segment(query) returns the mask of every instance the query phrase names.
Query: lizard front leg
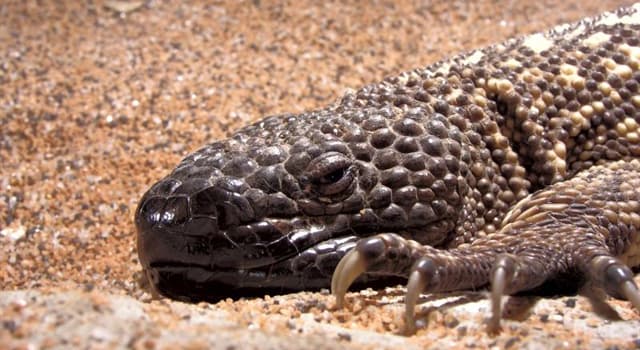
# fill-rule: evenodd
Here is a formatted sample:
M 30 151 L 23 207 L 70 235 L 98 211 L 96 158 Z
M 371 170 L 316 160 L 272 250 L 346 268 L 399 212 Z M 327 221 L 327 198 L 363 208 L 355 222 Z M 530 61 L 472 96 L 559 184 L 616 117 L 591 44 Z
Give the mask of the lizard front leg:
M 590 281 L 613 297 L 628 300 L 640 311 L 640 292 L 633 280 L 633 274 L 629 267 L 640 263 L 640 169 L 640 160 L 612 162 L 585 170 L 568 180 L 560 182 L 535 193 L 519 202 L 506 216 L 498 232 L 446 251 L 423 245 L 394 234 L 382 234 L 361 240 L 351 252 L 344 257 L 336 269 L 332 282 L 332 291 L 336 295 L 338 307 L 342 305 L 349 285 L 362 273 L 402 276 L 408 278 L 406 305 L 406 321 L 409 328 L 414 324 L 413 309 L 420 294 L 424 292 L 438 292 L 491 287 L 492 314 L 488 325 L 490 331 L 498 331 L 501 312 L 500 303 L 501 297 L 552 286 L 575 291 L 586 281 Z

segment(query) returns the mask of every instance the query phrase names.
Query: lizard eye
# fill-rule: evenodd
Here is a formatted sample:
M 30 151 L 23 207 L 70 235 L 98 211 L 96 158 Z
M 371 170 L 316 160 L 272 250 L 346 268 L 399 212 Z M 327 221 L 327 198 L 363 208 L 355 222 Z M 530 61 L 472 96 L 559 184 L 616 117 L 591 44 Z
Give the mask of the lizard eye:
M 307 168 L 309 179 L 316 192 L 322 195 L 334 195 L 342 192 L 349 188 L 354 181 L 355 177 L 355 171 L 352 159 L 341 153 L 335 152 L 329 152 L 320 156 L 312 161 Z
M 336 183 L 337 182 L 343 178 L 348 170 L 348 168 L 340 168 L 324 176 L 320 179 L 321 183 L 328 184 Z

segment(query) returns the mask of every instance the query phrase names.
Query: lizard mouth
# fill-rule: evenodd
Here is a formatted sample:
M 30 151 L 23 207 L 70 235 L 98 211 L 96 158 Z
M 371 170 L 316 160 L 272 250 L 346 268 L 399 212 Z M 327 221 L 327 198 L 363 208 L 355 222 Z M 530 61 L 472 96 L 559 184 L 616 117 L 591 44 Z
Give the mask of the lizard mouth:
M 204 266 L 180 264 L 173 262 L 157 262 L 151 264 L 149 268 L 145 268 L 145 273 L 153 289 L 163 295 L 173 299 L 191 302 L 197 302 L 202 301 L 215 302 L 228 297 L 238 298 L 243 297 L 255 297 L 270 294 L 279 294 L 299 290 L 290 286 L 297 285 L 303 290 L 305 284 L 300 277 L 296 278 L 289 274 L 275 274 L 278 267 L 274 265 L 267 268 L 258 268 L 245 270 L 239 269 L 212 269 Z
M 178 261 L 166 260 L 151 261 L 144 271 L 152 287 L 161 294 L 174 299 L 191 302 L 207 301 L 214 302 L 224 298 L 256 297 L 271 294 L 280 294 L 302 290 L 313 290 L 328 287 L 328 280 L 333 268 L 344 254 L 334 254 L 323 259 L 326 268 L 322 269 L 322 262 L 317 266 L 318 260 L 314 251 L 320 244 L 305 250 L 299 255 L 283 257 L 280 261 L 271 264 L 248 268 L 226 268 L 184 263 Z M 343 241 L 355 242 L 357 237 L 345 237 Z M 309 263 L 307 269 L 303 269 L 305 261 Z M 311 259 L 299 258 L 307 254 Z
M 315 289 L 326 287 L 335 266 L 345 253 L 354 246 L 357 239 L 353 232 L 347 232 L 342 225 L 337 224 L 342 220 L 333 220 L 329 223 L 319 218 L 271 218 L 222 229 L 217 224 L 214 217 L 194 217 L 184 221 L 156 220 L 166 215 L 146 215 L 143 207 L 136 216 L 138 235 L 137 245 L 141 264 L 150 283 L 157 292 L 174 299 L 193 302 L 202 301 L 214 301 L 231 296 L 237 297 L 284 293 L 293 291 Z

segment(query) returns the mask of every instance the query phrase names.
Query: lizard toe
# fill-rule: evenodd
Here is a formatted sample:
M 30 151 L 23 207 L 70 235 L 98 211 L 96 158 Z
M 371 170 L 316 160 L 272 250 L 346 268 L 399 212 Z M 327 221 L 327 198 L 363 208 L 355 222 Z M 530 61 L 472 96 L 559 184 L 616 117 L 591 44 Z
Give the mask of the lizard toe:
M 502 298 L 518 271 L 519 263 L 518 259 L 512 255 L 506 254 L 502 254 L 497 257 L 494 265 L 491 271 L 490 281 L 491 287 L 490 301 L 491 305 L 491 314 L 487 326 L 487 331 L 492 334 L 497 334 L 500 330 L 500 322 L 502 315 Z
M 636 310 L 640 311 L 640 291 L 633 279 L 633 273 L 630 268 L 623 263 L 618 259 L 614 257 L 605 255 L 596 257 L 591 260 L 588 272 L 592 280 L 601 285 L 607 294 L 615 298 L 628 300 Z
M 344 305 L 345 294 L 355 279 L 365 272 L 367 265 L 361 253 L 356 250 L 352 250 L 341 259 L 334 272 L 331 282 L 331 291 L 336 299 L 336 306 L 341 309 Z
M 415 307 L 420 296 L 425 290 L 426 287 L 433 283 L 437 278 L 437 267 L 435 263 L 431 258 L 424 257 L 415 262 L 407 284 L 407 290 L 405 298 L 405 331 L 407 334 L 411 334 L 415 332 L 415 320 L 414 313 Z
M 341 259 L 334 271 L 331 282 L 331 287 L 332 293 L 336 298 L 336 304 L 339 309 L 344 305 L 344 298 L 346 293 L 349 288 L 358 277 L 365 273 L 376 273 L 380 275 L 389 275 L 406 276 L 406 271 L 413 261 L 411 252 L 415 249 L 419 249 L 420 245 L 416 242 L 408 241 L 395 234 L 378 234 L 378 235 L 362 239 L 358 242 L 354 248 Z

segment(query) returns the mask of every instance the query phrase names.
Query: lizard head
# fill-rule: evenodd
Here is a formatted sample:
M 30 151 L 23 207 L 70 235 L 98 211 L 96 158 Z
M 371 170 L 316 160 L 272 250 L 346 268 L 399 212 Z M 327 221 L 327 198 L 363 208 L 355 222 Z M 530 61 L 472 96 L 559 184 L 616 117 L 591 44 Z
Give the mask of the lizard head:
M 472 159 L 462 139 L 466 137 L 444 116 L 425 107 L 401 108 L 393 106 L 354 108 L 339 105 L 331 109 L 297 115 L 285 115 L 270 117 L 238 131 L 228 139 L 210 144 L 185 158 L 172 173 L 151 187 L 141 200 L 135 215 L 140 260 L 152 285 L 163 294 L 174 298 L 190 300 L 212 300 L 222 296 L 259 294 L 326 287 L 338 261 L 362 237 L 383 232 L 401 232 L 426 244 L 436 245 L 445 243 L 459 216 L 463 197 L 467 189 L 468 162 Z

